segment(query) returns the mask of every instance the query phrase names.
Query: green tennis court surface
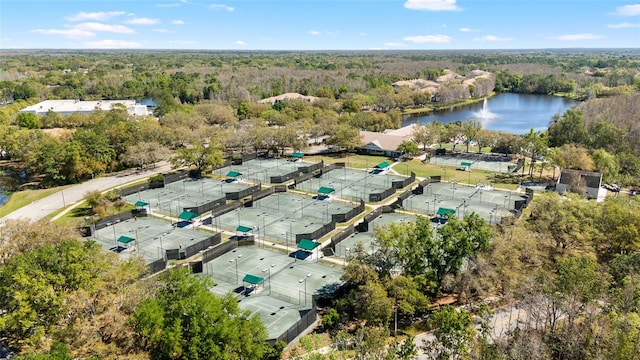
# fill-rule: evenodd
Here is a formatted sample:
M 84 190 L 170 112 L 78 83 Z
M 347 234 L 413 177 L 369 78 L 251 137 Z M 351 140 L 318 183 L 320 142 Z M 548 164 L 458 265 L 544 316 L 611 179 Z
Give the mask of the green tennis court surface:
M 280 335 L 301 318 L 303 310 L 311 308 L 311 296 L 327 289 L 336 289 L 344 270 L 316 262 L 296 260 L 288 255 L 255 246 L 239 247 L 224 254 L 205 265 L 203 276 L 210 276 L 216 284 L 211 291 L 222 296 L 230 292 L 238 298 L 239 306 L 250 311 L 261 318 L 267 327 L 270 337 L 276 337 Z M 242 280 L 247 278 L 253 280 L 258 279 L 259 284 L 253 284 Z
M 430 215 L 435 215 L 440 208 L 453 209 L 457 217 L 463 217 L 465 213 L 469 213 L 474 212 L 491 224 L 496 224 L 504 217 L 512 216 L 511 210 L 515 209 L 515 202 L 526 199 L 521 194 L 510 191 L 506 191 L 491 189 L 480 187 L 471 187 L 453 183 L 431 183 L 426 186 L 422 195 L 412 195 L 404 201 L 403 206 L 405 209 L 419 213 Z
M 317 192 L 321 187 L 329 188 L 333 188 L 336 197 L 348 199 L 362 199 L 368 202 L 369 194 L 379 193 L 391 187 L 394 181 L 401 181 L 408 178 L 400 175 L 390 174 L 389 172 L 373 173 L 369 170 L 364 170 L 347 168 L 337 169 L 323 174 L 321 178 L 314 178 L 297 185 L 298 188 L 313 192 Z
M 238 172 L 240 178 L 256 182 L 269 183 L 272 176 L 280 176 L 297 171 L 299 167 L 308 166 L 314 164 L 302 160 L 292 161 L 288 158 L 257 158 L 257 159 L 246 161 L 241 165 L 233 165 L 215 170 L 214 174 L 224 177 L 230 173 L 228 172 Z
M 156 219 L 144 217 L 136 218 L 112 224 L 102 229 L 96 231 L 93 238 L 106 250 L 118 252 L 122 258 L 127 258 L 133 255 L 141 255 L 148 262 L 162 258 L 162 250 L 184 248 L 207 238 L 213 234 L 195 230 L 189 226 L 181 228 L 175 227 L 170 223 Z M 117 240 L 124 236 L 135 240 L 127 242 Z
M 291 246 L 295 245 L 295 235 L 311 233 L 331 222 L 333 214 L 344 214 L 355 208 L 353 205 L 339 201 L 319 200 L 312 197 L 289 193 L 278 193 L 254 202 L 253 207 L 240 208 L 213 219 L 214 225 L 228 231 L 234 231 L 240 226 L 251 228 L 254 235 L 258 235 L 273 242 Z

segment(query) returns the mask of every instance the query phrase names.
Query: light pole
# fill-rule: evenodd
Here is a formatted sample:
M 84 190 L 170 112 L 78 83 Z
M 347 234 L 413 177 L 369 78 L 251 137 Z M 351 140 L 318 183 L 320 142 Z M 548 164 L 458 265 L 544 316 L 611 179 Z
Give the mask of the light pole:
M 351 248 L 347 247 L 345 249 L 345 266 L 347 265 L 349 258 L 349 253 L 350 249 Z
M 307 306 L 307 290 L 306 286 L 307 280 L 311 275 L 312 274 L 308 274 L 307 276 L 297 281 L 300 283 L 304 283 L 304 298 L 305 300 L 304 305 Z
M 230 259 L 229 261 L 230 263 L 234 263 L 235 265 L 236 283 L 237 285 L 239 281 L 238 272 L 238 263 L 239 257 L 240 259 L 242 255 L 240 254 L 236 257 L 238 258 Z
M 268 273 L 268 281 L 269 291 L 269 295 L 271 295 L 271 291 L 270 274 L 270 268 L 266 268 L 261 271 L 264 273 Z

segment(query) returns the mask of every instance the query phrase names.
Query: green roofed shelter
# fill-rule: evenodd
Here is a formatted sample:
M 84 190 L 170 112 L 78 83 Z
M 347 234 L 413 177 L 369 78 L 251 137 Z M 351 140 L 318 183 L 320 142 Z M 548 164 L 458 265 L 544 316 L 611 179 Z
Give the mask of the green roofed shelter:
M 194 212 L 188 211 L 183 211 L 179 216 L 179 218 L 185 220 L 190 221 L 199 216 L 199 214 Z
M 461 166 L 464 166 L 469 167 L 473 164 L 470 162 L 468 162 L 464 161 L 466 162 L 461 162 Z
M 237 225 L 236 231 L 242 232 L 244 233 L 251 232 L 253 229 L 250 227 L 245 226 L 241 225 L 239 225 L 238 227 Z
M 229 171 L 226 176 L 228 177 L 235 178 L 243 174 L 237 171 Z
M 257 276 L 250 274 L 246 274 L 243 279 L 242 281 L 253 285 L 257 285 L 263 282 L 264 280 L 264 278 L 259 276 Z
M 295 158 L 299 158 L 298 159 L 303 157 L 305 155 L 301 152 L 295 152 L 291 154 L 291 157 Z
M 298 248 L 310 251 L 321 245 L 321 244 L 322 243 L 311 240 L 303 238 L 298 244 Z
M 383 162 L 382 162 L 376 165 L 375 167 L 379 169 L 384 169 L 388 167 L 390 165 L 385 161 Z
M 137 207 L 144 207 L 148 205 L 149 205 L 149 203 L 142 201 L 136 201 L 136 203 L 134 205 Z
M 318 189 L 318 193 L 323 195 L 327 195 L 332 193 L 336 190 L 335 189 L 328 187 L 321 187 Z
M 454 209 L 446 208 L 438 208 L 437 212 L 435 213 L 438 215 L 445 216 L 452 215 L 456 213 Z
M 121 242 L 122 243 L 127 244 L 131 242 L 135 241 L 135 239 L 127 236 L 122 235 L 124 236 L 120 236 L 117 240 L 117 242 Z

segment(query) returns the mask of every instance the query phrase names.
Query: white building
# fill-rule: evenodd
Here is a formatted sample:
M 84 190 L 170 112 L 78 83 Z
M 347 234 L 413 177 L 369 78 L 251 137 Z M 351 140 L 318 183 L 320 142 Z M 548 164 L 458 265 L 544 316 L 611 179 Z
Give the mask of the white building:
M 557 181 L 556 187 L 556 191 L 561 194 L 567 191 L 572 191 L 584 194 L 588 199 L 596 199 L 596 201 L 604 201 L 607 193 L 607 190 L 601 187 L 602 183 L 602 174 L 598 172 L 583 171 L 579 170 L 562 169 L 561 173 Z
M 109 111 L 117 104 L 123 105 L 127 110 L 130 115 L 138 116 L 151 115 L 146 105 L 140 104 L 133 100 L 103 100 L 91 101 L 69 100 L 46 100 L 23 109 L 19 112 L 29 112 L 39 115 L 43 115 L 50 111 L 64 115 L 76 113 L 81 113 L 85 114 L 90 113 L 96 110 Z

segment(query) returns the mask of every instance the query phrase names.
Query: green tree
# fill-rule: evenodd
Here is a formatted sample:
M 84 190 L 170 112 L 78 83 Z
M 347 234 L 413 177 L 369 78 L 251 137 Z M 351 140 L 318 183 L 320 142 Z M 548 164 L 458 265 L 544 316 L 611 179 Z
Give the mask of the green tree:
M 142 347 L 148 350 L 152 359 L 259 359 L 267 352 L 266 331 L 259 318 L 250 316 L 250 312 L 242 310 L 238 307 L 236 298 L 230 294 L 221 298 L 210 292 L 208 288 L 214 285 L 206 278 L 192 276 L 186 269 L 176 269 L 161 275 L 161 283 L 155 297 L 144 300 L 131 318 L 131 322 L 141 341 Z
M 410 140 L 404 140 L 398 147 L 396 150 L 400 152 L 409 156 L 416 154 L 419 150 L 418 146 L 414 141 Z
M 458 359 L 466 358 L 470 350 L 475 332 L 473 328 L 473 318 L 469 313 L 463 310 L 458 311 L 453 306 L 444 306 L 430 316 L 429 324 L 433 329 L 435 339 L 426 343 L 423 348 L 426 351 L 435 359 L 441 360 Z
M 461 131 L 464 137 L 464 142 L 466 146 L 466 151 L 469 152 L 469 146 L 472 141 L 475 141 L 477 136 L 482 129 L 482 122 L 475 120 L 468 120 L 462 122 L 461 127 Z
M 426 258 L 428 265 L 428 269 L 427 278 L 433 283 L 435 292 L 439 291 L 440 286 L 444 277 L 449 274 L 454 275 L 458 274 L 462 266 L 464 259 L 471 256 L 475 256 L 477 252 L 487 250 L 491 236 L 491 230 L 484 220 L 477 213 L 470 213 L 460 219 L 455 216 L 450 216 L 446 224 L 438 228 L 437 233 L 428 243 L 424 245 L 428 250 L 426 253 Z
M 341 125 L 336 126 L 335 132 L 326 140 L 326 144 L 346 151 L 351 151 L 362 145 L 362 140 L 360 136 L 359 130 L 348 125 L 344 124 L 339 124 Z
M 548 150 L 547 141 L 547 137 L 546 132 L 537 132 L 532 128 L 522 137 L 521 146 L 521 150 L 524 155 L 528 155 L 531 159 L 531 165 L 529 171 L 529 175 L 532 176 L 535 163 L 540 156 L 545 156 Z M 524 172 L 524 166 L 523 168 L 523 174 Z
M 220 149 L 214 142 L 207 145 L 199 143 L 191 146 L 179 148 L 174 156 L 171 160 L 172 164 L 176 167 L 189 166 L 193 166 L 200 173 L 210 168 L 223 164 L 224 160 Z
M 603 174 L 603 181 L 609 183 L 616 182 L 620 171 L 616 156 L 608 152 L 604 149 L 597 149 L 592 152 L 591 156 L 596 170 Z
M 94 282 L 103 266 L 103 262 L 95 260 L 101 258 L 101 247 L 94 242 L 88 241 L 83 243 L 74 239 L 62 241 L 55 245 L 45 245 L 13 257 L 4 267 L 0 268 L 0 307 L 2 314 L 0 318 L 0 330 L 10 345 L 19 348 L 23 347 L 40 348 L 44 346 L 43 341 L 50 336 L 53 328 L 65 316 L 68 305 L 69 294 Z
M 29 129 L 35 129 L 40 128 L 40 120 L 38 116 L 36 114 L 32 113 L 25 112 L 23 113 L 19 113 L 16 117 L 16 122 L 18 126 Z

